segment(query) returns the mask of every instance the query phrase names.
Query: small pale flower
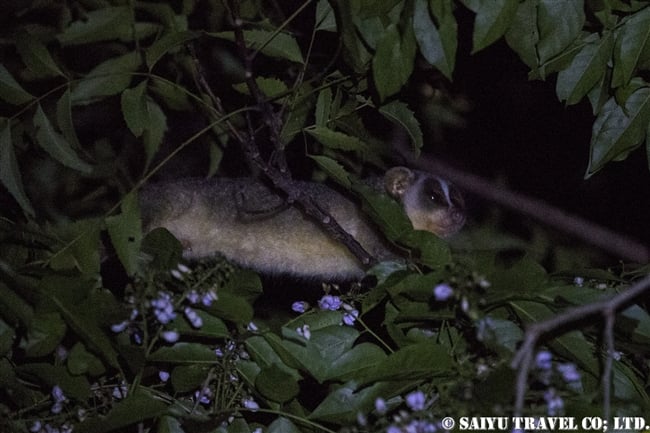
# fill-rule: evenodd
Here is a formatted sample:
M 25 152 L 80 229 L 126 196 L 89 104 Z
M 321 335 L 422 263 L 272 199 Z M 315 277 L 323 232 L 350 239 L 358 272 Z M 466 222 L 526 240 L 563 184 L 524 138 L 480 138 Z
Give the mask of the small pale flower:
M 584 283 L 584 278 L 578 276 L 574 278 L 574 284 L 579 287 L 582 287 Z
M 348 326 L 353 326 L 359 314 L 358 310 L 352 310 L 352 311 L 344 313 L 343 318 L 343 323 Z
M 78 408 L 77 411 L 77 418 L 79 421 L 83 421 L 86 419 L 87 413 L 85 409 L 83 408 Z
M 170 343 L 174 343 L 174 342 L 178 341 L 179 337 L 180 337 L 178 332 L 176 331 L 164 331 L 161 333 L 161 337 L 166 341 Z
M 68 355 L 68 350 L 62 345 L 58 345 L 56 349 L 55 353 L 57 360 L 61 361 L 65 361 L 67 359 Z
M 177 268 L 180 272 L 185 273 L 190 273 L 191 271 L 192 270 L 185 265 L 181 263 L 180 262 L 177 266 Z
M 186 318 L 194 328 L 201 328 L 203 324 L 202 319 L 198 314 L 196 311 L 189 307 L 184 308 L 184 314 Z
M 571 363 L 561 364 L 557 365 L 557 369 L 561 374 L 563 379 L 567 382 L 575 382 L 580 381 L 581 377 L 577 369 L 575 364 Z
M 61 402 L 55 402 L 52 406 L 50 410 L 52 411 L 50 412 L 54 414 L 58 414 L 62 411 L 63 407 L 63 403 Z
M 557 394 L 553 388 L 551 388 L 544 393 L 544 398 L 548 405 L 547 412 L 548 410 L 548 415 L 553 416 L 561 415 L 563 411 L 564 407 L 564 403 L 562 398 Z
M 117 324 L 111 325 L 110 330 L 115 333 L 120 333 L 124 331 L 128 325 L 128 321 L 124 321 Z
M 220 358 L 224 356 L 224 353 L 222 348 L 216 348 L 214 351 L 216 356 Z
M 218 300 L 218 296 L 215 290 L 210 290 L 203 294 L 203 295 L 201 299 L 202 304 L 207 307 L 211 306 L 214 301 Z
M 425 394 L 421 391 L 413 391 L 406 396 L 406 403 L 409 408 L 414 411 L 419 411 L 425 409 L 426 398 Z
M 469 311 L 470 307 L 470 305 L 468 299 L 465 297 L 464 296 L 461 300 L 461 310 L 466 313 Z
M 166 382 L 169 380 L 170 374 L 169 372 L 164 370 L 160 370 L 158 374 L 160 379 L 162 382 Z
M 173 269 L 170 271 L 172 276 L 178 280 L 183 280 L 183 276 L 181 272 L 180 271 L 176 269 Z
M 547 351 L 539 351 L 536 355 L 535 364 L 538 369 L 545 370 L 550 370 L 552 366 L 552 354 Z
M 247 330 L 250 332 L 257 332 L 258 330 L 258 329 L 257 325 L 253 322 L 249 322 L 247 326 Z
M 438 284 L 433 290 L 434 297 L 436 301 L 440 301 L 441 302 L 445 301 L 449 299 L 453 296 L 454 292 L 452 288 L 447 284 Z
M 201 298 L 201 297 L 197 291 L 195 290 L 191 290 L 186 296 L 187 299 L 189 303 L 193 305 L 199 302 Z
M 311 336 L 310 326 L 306 324 L 303 325 L 303 326 L 296 329 L 297 333 L 303 337 L 307 340 L 309 340 Z
M 402 433 L 402 431 L 399 427 L 391 425 L 387 428 L 386 433 Z
M 62 389 L 57 385 L 56 385 L 52 388 L 51 395 L 55 402 L 62 402 L 67 400 L 67 399 L 64 394 Z
M 207 388 L 202 389 L 204 390 L 199 390 L 195 391 L 194 396 L 194 398 L 200 402 L 202 404 L 206 404 L 206 405 L 211 403 L 211 393 L 209 389 Z
M 133 308 L 131 312 L 130 319 L 132 321 L 136 319 L 138 317 L 139 311 L 137 308 Z
M 376 412 L 380 415 L 384 415 L 387 411 L 387 406 L 385 400 L 382 398 L 377 398 L 374 403 Z
M 33 422 L 29 429 L 30 432 L 36 433 L 40 431 L 42 427 L 42 424 L 40 420 L 37 420 Z
M 259 410 L 259 404 L 249 397 L 242 400 L 242 403 L 243 407 L 248 409 L 254 412 L 255 411 Z
M 309 309 L 309 303 L 308 303 L 304 301 L 297 301 L 292 304 L 291 310 L 298 313 L 303 313 Z

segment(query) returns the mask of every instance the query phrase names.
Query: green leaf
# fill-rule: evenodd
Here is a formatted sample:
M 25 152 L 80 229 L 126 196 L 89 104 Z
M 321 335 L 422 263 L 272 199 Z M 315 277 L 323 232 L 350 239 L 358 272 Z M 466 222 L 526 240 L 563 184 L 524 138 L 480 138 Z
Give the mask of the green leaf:
M 67 141 L 62 135 L 55 131 L 53 126 L 48 118 L 45 114 L 39 103 L 33 119 L 34 126 L 36 129 L 36 137 L 38 144 L 56 160 L 67 167 L 74 169 L 83 173 L 90 173 L 93 169 L 91 165 L 80 159 Z
M 62 45 L 67 45 L 90 44 L 94 42 L 104 41 L 116 39 L 126 34 L 127 31 L 132 33 L 133 17 L 129 7 L 125 6 L 117 7 L 104 7 L 96 10 L 85 12 L 83 19 L 72 22 L 57 38 Z
M 148 69 L 152 70 L 156 63 L 166 54 L 190 41 L 195 39 L 199 36 L 197 33 L 190 31 L 180 31 L 176 32 L 171 32 L 166 34 L 162 37 L 154 42 L 150 47 L 146 49 L 145 55 L 145 59 Z
M 33 217 L 35 212 L 24 189 L 20 168 L 17 161 L 11 136 L 10 122 L 6 121 L 4 127 L 0 133 L 0 181 L 18 203 L 25 214 Z
M 452 374 L 452 359 L 445 348 L 439 345 L 428 342 L 422 342 L 406 346 L 391 354 L 383 361 L 375 365 L 371 368 L 367 370 L 357 379 L 359 384 L 367 384 L 382 380 L 410 380 L 427 379 L 438 376 L 446 376 Z
M 492 44 L 502 36 L 508 30 L 515 15 L 519 4 L 517 0 L 489 0 L 487 1 L 482 1 L 480 7 L 477 12 L 474 25 L 472 54 L 477 52 Z
M 396 241 L 413 230 L 410 221 L 404 212 L 402 206 L 385 194 L 379 193 L 367 186 L 362 184 L 353 185 L 355 192 L 361 194 L 363 201 L 363 210 L 379 225 L 387 239 L 391 241 Z
M 80 220 L 73 223 L 64 223 L 54 227 L 54 231 L 57 235 L 60 241 L 65 244 L 63 248 L 54 252 L 50 259 L 50 266 L 55 270 L 66 270 L 75 269 L 79 270 L 82 274 L 95 276 L 99 274 L 100 268 L 100 253 L 99 249 L 100 241 L 100 231 L 103 229 L 101 219 L 92 219 Z
M 26 328 L 30 325 L 34 315 L 34 310 L 23 298 L 1 281 L 0 282 L 0 316 L 7 322 L 15 326 L 19 325 Z
M 56 347 L 60 344 L 66 332 L 67 328 L 59 313 L 55 312 L 45 313 L 42 312 L 35 315 L 29 327 L 26 340 L 22 347 L 28 357 L 40 357 L 48 355 L 54 351 Z
M 348 189 L 351 188 L 351 182 L 348 174 L 345 170 L 343 166 L 333 159 L 325 156 L 315 155 L 307 155 L 316 162 L 321 169 L 331 178 L 341 185 Z
M 378 42 L 377 47 L 372 63 L 373 78 L 380 100 L 382 101 L 400 91 L 402 87 L 408 80 L 413 70 L 416 51 L 416 44 L 415 37 L 412 26 L 407 26 L 404 34 L 400 34 L 398 27 L 394 24 L 390 24 L 386 29 L 383 36 Z
M 387 356 L 382 349 L 375 345 L 370 343 L 362 343 L 345 352 L 330 365 L 327 376 L 328 380 L 334 380 L 345 381 L 354 380 L 358 377 L 363 376 L 367 370 L 371 369 L 375 365 L 385 360 Z
M 537 25 L 539 32 L 539 40 L 537 47 L 540 64 L 545 62 L 564 50 L 567 47 L 577 38 L 581 31 L 585 22 L 584 4 L 583 0 L 539 0 L 537 11 Z
M 330 119 L 330 114 L 332 103 L 332 92 L 331 88 L 327 87 L 320 92 L 317 99 L 315 113 L 315 125 L 318 127 L 326 127 Z
M 128 128 L 136 137 L 140 137 L 149 124 L 149 114 L 145 94 L 147 87 L 148 80 L 142 80 L 136 87 L 124 90 L 121 95 L 121 111 Z
M 210 364 L 218 362 L 215 352 L 205 345 L 197 343 L 190 343 L 180 342 L 168 347 L 163 347 L 152 353 L 147 359 L 153 362 L 163 362 L 177 364 L 207 363 Z
M 288 92 L 288 88 L 284 82 L 276 78 L 256 77 L 255 81 L 261 91 L 267 99 L 271 99 L 281 94 L 284 94 Z M 246 83 L 234 84 L 233 88 L 240 93 L 250 95 L 250 91 Z M 281 103 L 284 98 L 275 100 L 275 102 Z
M 28 377 L 37 378 L 50 389 L 56 385 L 60 386 L 66 396 L 70 397 L 83 401 L 87 401 L 91 393 L 90 388 L 90 384 L 85 376 L 72 376 L 67 370 L 65 366 L 59 365 L 55 366 L 50 364 L 42 363 L 32 363 L 30 364 L 23 364 L 16 367 L 16 372 L 23 377 Z
M 111 241 L 122 264 L 129 275 L 135 275 L 139 268 L 139 263 L 138 259 L 142 238 L 142 233 L 140 212 L 135 191 L 124 197 L 121 207 L 121 214 L 116 216 L 111 216 L 106 218 L 106 224 Z
M 4 65 L 0 64 L 0 99 L 12 105 L 22 105 L 34 99 L 32 95 L 23 89 L 21 85 L 14 79 L 10 72 L 6 69 Z
M 336 32 L 337 30 L 336 20 L 334 11 L 331 6 L 327 0 L 318 0 L 316 10 L 315 31 L 323 31 Z
M 77 136 L 72 118 L 72 103 L 70 89 L 68 88 L 62 95 L 57 102 L 56 116 L 57 124 L 65 139 L 76 149 L 80 149 L 81 145 Z
M 148 115 L 148 122 L 143 133 L 143 141 L 146 155 L 147 157 L 146 164 L 147 168 L 160 148 L 162 144 L 165 134 L 168 129 L 167 121 L 167 117 L 159 105 L 152 98 L 145 98 Z
M 368 152 L 368 147 L 361 139 L 336 131 L 334 131 L 328 128 L 316 126 L 305 130 L 305 131 L 319 142 L 329 148 L 334 149 L 359 152 L 363 154 Z
M 185 319 L 180 317 L 172 322 L 172 326 L 175 326 L 177 331 L 184 335 L 190 335 L 196 337 L 223 338 L 227 338 L 231 336 L 230 332 L 224 322 L 219 318 L 212 315 L 205 311 L 199 310 L 195 310 L 197 316 L 201 318 L 203 325 L 199 328 L 192 327 Z
M 111 341 L 103 331 L 101 327 L 106 325 L 103 320 L 114 316 L 114 310 L 117 310 L 115 299 L 109 294 L 100 292 L 92 295 L 87 299 L 80 303 L 72 299 L 67 299 L 62 296 L 49 295 L 49 297 L 56 306 L 69 327 L 77 334 L 89 349 L 102 356 L 105 361 L 111 366 L 115 368 L 119 368 L 119 364 L 117 358 L 117 353 L 113 347 Z
M 66 360 L 68 369 L 72 375 L 81 375 L 88 374 L 92 376 L 98 376 L 105 373 L 105 368 L 100 359 L 95 356 L 86 350 L 85 346 L 78 341 L 69 352 Z
M 421 52 L 425 59 L 434 66 L 446 77 L 451 81 L 455 65 L 458 38 L 457 35 L 457 25 L 456 20 L 453 14 L 452 5 L 449 0 L 445 0 L 431 5 L 440 11 L 434 14 L 439 24 L 438 28 L 429 14 L 428 4 L 427 0 L 415 0 L 413 22 L 413 26 L 414 34 Z
M 149 88 L 151 92 L 158 97 L 164 105 L 170 109 L 178 111 L 187 111 L 191 109 L 192 105 L 189 99 L 187 91 L 181 85 L 162 79 L 159 77 L 154 77 L 150 84 Z
M 159 417 L 167 412 L 167 404 L 141 387 L 134 394 L 130 394 L 126 399 L 114 405 L 112 409 L 104 416 L 100 416 L 89 418 L 85 421 L 75 426 L 75 433 L 102 433 L 116 430 L 153 418 Z
M 46 78 L 56 76 L 65 76 L 65 74 L 61 71 L 52 58 L 46 46 L 35 37 L 23 29 L 17 33 L 16 40 L 16 49 L 22 60 L 29 69 L 39 78 Z
M 489 316 L 487 316 L 478 321 L 477 338 L 484 343 L 488 348 L 505 357 L 511 356 L 517 350 L 517 346 L 523 339 L 523 331 L 519 326 L 511 321 Z
M 555 352 L 562 356 L 574 361 L 584 369 L 596 377 L 598 376 L 599 368 L 599 362 L 594 353 L 593 348 L 581 331 L 571 331 L 548 342 L 550 348 Z M 517 301 L 515 302 L 510 302 L 512 309 L 524 324 L 539 322 L 553 316 L 554 312 L 542 303 L 526 301 Z
M 650 118 L 650 88 L 644 87 L 637 90 L 628 97 L 623 108 L 618 103 L 614 97 L 606 102 L 593 125 L 589 165 L 587 170 L 586 177 L 591 176 L 602 168 L 607 162 L 625 157 L 632 150 L 641 145 L 644 139 Z
M 538 60 L 537 47 L 540 37 L 539 31 L 537 25 L 537 7 L 539 0 L 524 0 L 517 9 L 514 16 L 510 27 L 505 35 L 506 41 L 511 48 L 517 53 L 524 63 L 532 69 L 536 68 L 540 63 Z
M 611 87 L 617 87 L 627 85 L 631 79 L 638 66 L 650 58 L 650 8 L 644 8 L 630 17 L 622 23 L 616 32 L 616 41 L 614 51 L 614 63 Z
M 263 368 L 256 377 L 255 382 L 255 388 L 266 398 L 279 403 L 287 402 L 297 396 L 300 390 L 297 380 L 283 368 L 280 368 L 274 364 L 270 366 Z
M 274 34 L 274 32 L 262 30 L 243 30 L 245 44 L 248 49 L 257 50 L 270 57 L 279 58 L 302 64 L 304 61 L 300 48 L 293 36 L 282 32 Z M 231 41 L 235 40 L 234 32 L 228 31 L 229 32 L 207 33 L 207 35 Z
M 392 382 L 379 382 L 361 389 L 353 382 L 349 382 L 339 387 L 328 395 L 314 411 L 309 415 L 309 419 L 314 419 L 337 423 L 341 425 L 350 425 L 356 423 L 359 412 L 363 414 L 370 413 L 373 409 L 374 403 L 379 396 L 385 399 L 404 393 L 412 389 L 417 383 L 413 381 L 406 381 L 396 382 Z
M 607 69 L 607 64 L 611 55 L 613 44 L 612 34 L 609 32 L 605 32 L 602 38 L 598 38 L 593 42 L 588 42 L 574 58 L 569 66 L 558 74 L 556 86 L 556 92 L 559 99 L 570 105 L 576 104 L 601 80 Z
M 72 101 L 74 105 L 86 105 L 97 101 L 109 96 L 115 95 L 120 93 L 130 85 L 132 78 L 132 73 L 140 67 L 141 63 L 141 58 L 139 54 L 135 52 L 131 52 L 121 56 L 109 59 L 101 63 L 91 70 L 86 77 L 73 87 L 71 94 Z
M 371 59 L 371 56 L 363 41 L 358 37 L 357 28 L 355 24 L 355 17 L 356 13 L 353 3 L 347 0 L 332 0 L 336 17 L 336 23 L 343 45 L 343 58 L 346 64 L 350 66 L 355 73 L 362 74 L 367 73 L 367 66 Z
M 302 431 L 293 423 L 285 417 L 278 417 L 268 426 L 267 433 L 302 433 Z
M 166 228 L 158 227 L 147 233 L 143 240 L 141 248 L 142 252 L 153 258 L 149 265 L 151 268 L 161 271 L 166 271 L 175 268 L 182 258 L 182 245 Z
M 205 382 L 209 372 L 209 366 L 193 364 L 191 365 L 182 365 L 174 367 L 171 373 L 171 382 L 175 392 L 190 392 L 202 387 L 203 383 Z
M 408 134 L 411 139 L 414 149 L 418 155 L 423 145 L 423 135 L 418 121 L 415 117 L 414 112 L 408 108 L 407 104 L 400 101 L 394 101 L 381 107 L 380 106 L 379 111 L 383 116 L 402 127 Z

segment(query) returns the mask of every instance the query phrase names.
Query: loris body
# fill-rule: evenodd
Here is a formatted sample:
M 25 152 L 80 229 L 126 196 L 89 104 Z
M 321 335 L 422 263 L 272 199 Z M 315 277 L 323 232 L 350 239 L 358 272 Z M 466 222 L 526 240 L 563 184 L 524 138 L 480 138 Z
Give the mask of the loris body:
M 239 179 L 215 178 L 209 180 L 189 179 L 150 185 L 142 190 L 140 198 L 145 232 L 156 227 L 165 227 L 180 240 L 184 248 L 184 256 L 190 259 L 206 257 L 221 253 L 228 259 L 243 266 L 268 274 L 282 273 L 328 280 L 358 278 L 364 274 L 363 267 L 344 245 L 331 238 L 318 224 L 293 205 L 283 208 L 284 200 L 263 183 L 247 178 Z M 426 173 L 399 167 L 388 171 L 383 181 L 386 192 L 401 202 L 415 228 L 431 231 L 442 236 L 450 235 L 463 226 L 462 197 L 451 185 Z M 357 204 L 325 185 L 309 182 L 297 182 L 299 189 L 306 192 L 372 255 L 380 261 L 395 257 L 381 233 L 370 223 Z M 255 213 L 261 211 L 262 215 L 255 218 Z

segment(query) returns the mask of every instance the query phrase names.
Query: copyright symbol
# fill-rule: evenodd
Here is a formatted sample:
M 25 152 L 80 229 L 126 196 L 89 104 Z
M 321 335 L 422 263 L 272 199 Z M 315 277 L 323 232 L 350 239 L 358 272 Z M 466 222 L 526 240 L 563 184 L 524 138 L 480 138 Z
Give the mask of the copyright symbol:
M 451 429 L 455 426 L 455 422 L 453 418 L 451 417 L 446 417 L 441 420 L 441 425 L 444 429 L 449 430 Z

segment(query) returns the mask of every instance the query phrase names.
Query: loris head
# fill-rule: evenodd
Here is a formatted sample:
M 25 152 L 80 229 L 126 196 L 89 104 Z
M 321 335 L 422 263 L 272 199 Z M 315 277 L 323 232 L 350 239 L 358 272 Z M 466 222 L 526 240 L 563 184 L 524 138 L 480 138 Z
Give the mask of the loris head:
M 465 224 L 464 201 L 460 192 L 450 183 L 423 171 L 411 170 L 405 167 L 394 167 L 386 172 L 384 179 L 384 185 L 387 193 L 402 203 L 405 211 L 416 230 L 426 230 L 444 238 L 453 235 Z

